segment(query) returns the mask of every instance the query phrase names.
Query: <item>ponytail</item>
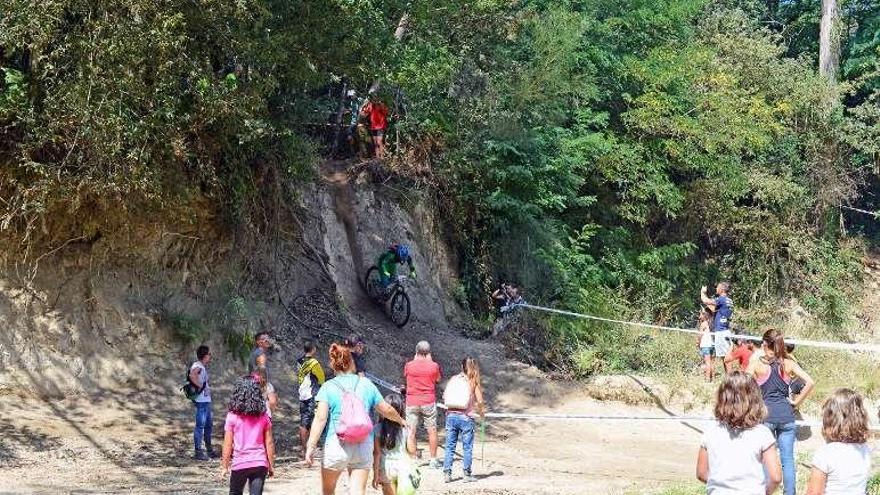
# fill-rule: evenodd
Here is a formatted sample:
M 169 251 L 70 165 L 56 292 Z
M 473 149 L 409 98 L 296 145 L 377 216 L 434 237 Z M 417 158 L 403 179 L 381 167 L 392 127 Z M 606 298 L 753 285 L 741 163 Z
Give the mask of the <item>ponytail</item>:
M 771 328 L 764 332 L 762 339 L 763 343 L 773 352 L 777 360 L 783 360 L 789 357 L 788 355 L 783 333 L 779 329 Z

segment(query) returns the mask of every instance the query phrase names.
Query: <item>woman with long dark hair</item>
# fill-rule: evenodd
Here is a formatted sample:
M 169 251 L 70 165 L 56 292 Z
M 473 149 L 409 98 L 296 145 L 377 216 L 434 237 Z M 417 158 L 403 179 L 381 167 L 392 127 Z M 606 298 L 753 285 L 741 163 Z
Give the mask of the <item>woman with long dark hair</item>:
M 765 424 L 776 437 L 783 471 L 783 495 L 794 495 L 796 491 L 796 468 L 794 452 L 797 428 L 795 421 L 795 409 L 809 396 L 815 385 L 813 379 L 794 360 L 789 358 L 782 332 L 776 329 L 769 329 L 763 334 L 762 341 L 763 356 L 750 362 L 748 372 L 758 383 L 768 412 Z M 804 383 L 803 389 L 793 400 L 790 396 L 790 384 L 795 377 L 801 379 Z

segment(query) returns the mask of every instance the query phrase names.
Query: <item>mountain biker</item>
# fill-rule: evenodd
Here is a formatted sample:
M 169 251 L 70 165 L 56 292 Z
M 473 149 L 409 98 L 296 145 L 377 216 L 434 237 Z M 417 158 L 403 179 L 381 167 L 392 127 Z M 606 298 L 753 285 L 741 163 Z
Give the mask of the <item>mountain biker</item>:
M 383 289 L 387 289 L 390 284 L 396 277 L 397 269 L 397 265 L 406 263 L 410 269 L 410 277 L 415 278 L 415 270 L 408 245 L 394 243 L 380 256 L 377 262 L 380 278 L 380 285 Z

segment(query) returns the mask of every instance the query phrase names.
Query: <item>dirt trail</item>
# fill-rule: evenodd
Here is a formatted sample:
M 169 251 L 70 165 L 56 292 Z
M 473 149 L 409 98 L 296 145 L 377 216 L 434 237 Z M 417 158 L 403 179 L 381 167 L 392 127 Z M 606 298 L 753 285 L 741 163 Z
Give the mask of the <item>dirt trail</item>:
M 218 462 L 200 463 L 188 459 L 190 436 L 188 405 L 177 400 L 169 407 L 157 403 L 155 398 L 146 394 L 132 397 L 72 398 L 58 401 L 4 400 L 0 408 L 0 493 L 223 493 L 225 485 L 215 478 Z M 699 435 L 694 427 L 673 422 L 647 423 L 533 422 L 511 420 L 490 422 L 485 446 L 476 443 L 474 467 L 480 481 L 466 486 L 460 480 L 448 485 L 442 484 L 440 472 L 423 467 L 424 487 L 419 493 L 493 493 L 518 494 L 551 493 L 621 493 L 690 478 Z M 663 414 L 658 409 L 599 402 L 545 381 L 536 370 L 512 363 L 486 376 L 492 389 L 509 389 L 492 397 L 492 409 L 522 412 L 571 412 L 605 414 Z M 267 493 L 319 493 L 319 470 L 304 468 L 296 449 L 294 405 L 287 400 L 275 419 L 279 449 L 278 478 L 269 482 Z M 221 407 L 215 406 L 215 439 L 222 428 Z

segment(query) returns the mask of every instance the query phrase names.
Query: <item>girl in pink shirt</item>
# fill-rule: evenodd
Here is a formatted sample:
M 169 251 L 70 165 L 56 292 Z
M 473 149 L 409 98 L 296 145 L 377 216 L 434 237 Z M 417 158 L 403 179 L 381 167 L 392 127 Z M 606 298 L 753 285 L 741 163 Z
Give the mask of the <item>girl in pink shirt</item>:
M 221 465 L 221 477 L 225 477 L 231 468 L 230 487 L 230 495 L 242 495 L 245 484 L 249 484 L 250 495 L 261 495 L 266 477 L 271 477 L 274 473 L 274 459 L 275 455 L 271 421 L 266 410 L 266 403 L 259 385 L 250 375 L 237 381 L 230 402 L 225 424 L 225 433 Z

